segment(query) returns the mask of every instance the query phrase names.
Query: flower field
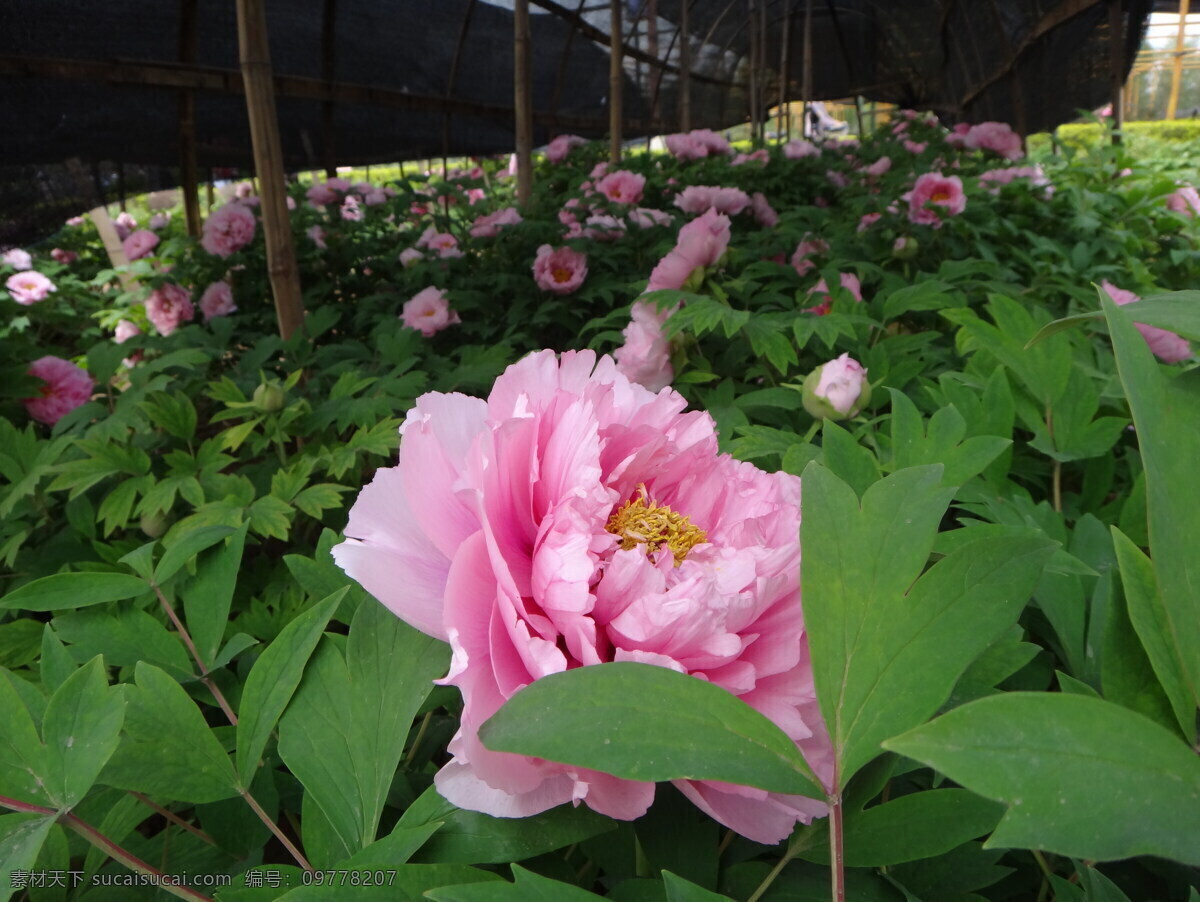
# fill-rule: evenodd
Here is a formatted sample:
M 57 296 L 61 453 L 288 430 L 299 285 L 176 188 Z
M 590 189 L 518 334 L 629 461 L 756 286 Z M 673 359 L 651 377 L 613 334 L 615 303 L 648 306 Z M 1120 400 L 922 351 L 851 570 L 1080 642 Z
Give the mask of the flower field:
M 1027 158 L 1021 138 L 999 122 L 945 129 L 932 117 L 904 112 L 871 137 L 737 149 L 710 130 L 666 137 L 667 153 L 632 152 L 618 165 L 575 136 L 557 137 L 538 159 L 532 200 L 518 207 L 507 161 L 477 160 L 383 184 L 328 178 L 288 186 L 306 315 L 303 330 L 284 340 L 277 329 L 255 184 L 230 184 L 193 239 L 178 208 L 136 209 L 114 220 L 127 264 L 115 265 L 90 218 L 0 259 L 0 777 L 0 899 L 435 900 L 439 902 L 797 900 L 1200 900 L 1200 572 L 1199 193 L 1175 175 L 1105 143 Z

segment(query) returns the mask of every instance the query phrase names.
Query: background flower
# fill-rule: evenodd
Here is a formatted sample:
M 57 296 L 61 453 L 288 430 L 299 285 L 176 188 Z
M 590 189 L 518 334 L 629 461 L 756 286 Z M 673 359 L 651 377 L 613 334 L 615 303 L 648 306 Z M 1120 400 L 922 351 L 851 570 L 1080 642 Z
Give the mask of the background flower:
M 37 397 L 24 399 L 23 403 L 31 418 L 52 426 L 65 415 L 88 401 L 96 384 L 87 371 L 64 359 L 54 356 L 45 356 L 31 363 L 28 373 L 44 381 Z

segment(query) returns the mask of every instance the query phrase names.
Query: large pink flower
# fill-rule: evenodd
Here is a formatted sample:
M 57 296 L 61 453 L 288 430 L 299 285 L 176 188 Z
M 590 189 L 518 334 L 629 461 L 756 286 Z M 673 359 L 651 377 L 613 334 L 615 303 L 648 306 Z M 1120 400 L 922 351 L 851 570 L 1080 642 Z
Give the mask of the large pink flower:
M 623 331 L 624 343 L 613 354 L 618 371 L 631 381 L 639 384 L 651 391 L 657 392 L 669 385 L 674 377 L 670 343 L 664 334 L 662 328 L 665 321 L 678 307 L 661 312 L 653 305 L 639 300 L 632 305 L 631 321 Z
M 454 655 L 446 683 L 459 687 L 465 702 L 459 730 L 448 746 L 453 758 L 434 778 L 441 794 L 460 807 L 508 817 L 532 815 L 571 801 L 623 820 L 639 817 L 652 803 L 655 786 L 571 766 L 487 750 L 478 739 L 478 727 L 519 689 L 546 674 L 613 661 L 644 662 L 695 675 L 727 690 L 769 717 L 795 741 L 823 780 L 830 776 L 831 749 L 816 701 L 800 602 L 799 479 L 719 455 L 714 423 L 706 412 L 683 412 L 687 401 L 669 388 L 655 394 L 623 378 L 611 357 L 597 360 L 593 352 L 538 352 L 520 361 L 500 376 L 486 402 L 455 393 L 422 395 L 403 425 L 398 467 L 379 470 L 350 512 L 346 542 L 333 549 L 337 563 L 407 623 L 450 644 Z M 823 802 L 726 784 L 680 780 L 676 786 L 707 814 L 752 840 L 773 844 L 826 810 Z
M 160 239 L 153 231 L 142 229 L 132 232 L 122 243 L 122 248 L 127 259 L 132 262 L 148 255 L 159 244 Z
M 957 176 L 944 176 L 934 171 L 922 175 L 917 179 L 912 190 L 902 197 L 909 203 L 909 220 L 917 224 L 931 225 L 936 229 L 942 225 L 942 217 L 960 214 L 965 209 L 966 200 L 961 181 Z M 927 203 L 940 208 L 941 214 L 936 210 L 927 208 Z
M 967 130 L 962 140 L 963 146 L 969 149 L 980 149 L 992 151 L 1009 160 L 1017 160 L 1024 156 L 1023 143 L 1021 137 L 1006 123 L 992 121 L 980 123 Z
M 680 289 L 696 268 L 713 266 L 724 254 L 730 241 L 731 229 L 729 218 L 710 208 L 706 213 L 681 228 L 677 240 L 676 247 L 663 258 L 651 273 L 646 291 Z
M 190 291 L 174 283 L 167 283 L 154 290 L 145 302 L 145 310 L 148 318 L 162 336 L 171 335 L 182 323 L 194 320 L 195 311 Z
M 1171 331 L 1140 323 L 1134 323 L 1135 328 L 1144 338 L 1153 353 L 1164 362 L 1172 363 L 1184 360 L 1191 356 L 1191 347 L 1186 339 Z M 1103 280 L 1101 286 L 1116 304 L 1121 305 L 1135 303 L 1141 300 L 1134 292 L 1119 288 L 1107 280 Z
M 449 300 L 441 290 L 432 286 L 424 289 L 405 303 L 400 317 L 405 326 L 420 331 L 424 337 L 430 337 L 451 325 L 461 323 L 459 315 L 451 309 Z
M 645 185 L 645 176 L 624 170 L 617 170 L 607 174 L 596 183 L 595 188 L 611 202 L 628 205 L 635 204 L 641 201 Z
M 51 293 L 57 290 L 53 282 L 43 274 L 35 270 L 21 271 L 6 280 L 6 287 L 10 294 L 17 303 L 28 306 L 43 300 Z
M 32 419 L 52 426 L 65 415 L 88 401 L 96 384 L 87 371 L 64 359 L 53 356 L 45 356 L 31 363 L 28 373 L 44 381 L 37 397 L 24 399 L 23 403 Z
M 587 255 L 567 247 L 553 248 L 549 245 L 541 245 L 538 250 L 532 269 L 536 284 L 543 290 L 562 295 L 573 293 L 581 286 L 587 275 Z
M 204 224 L 201 244 L 209 253 L 226 258 L 249 243 L 254 237 L 256 225 L 254 213 L 242 203 L 232 202 L 224 205 L 212 213 Z
M 29 270 L 32 266 L 32 256 L 26 251 L 19 248 L 13 248 L 4 252 L 0 257 L 0 264 L 10 266 L 19 271 Z
M 1166 206 L 1169 210 L 1182 213 L 1190 217 L 1200 212 L 1200 195 L 1194 187 L 1185 185 L 1166 197 Z

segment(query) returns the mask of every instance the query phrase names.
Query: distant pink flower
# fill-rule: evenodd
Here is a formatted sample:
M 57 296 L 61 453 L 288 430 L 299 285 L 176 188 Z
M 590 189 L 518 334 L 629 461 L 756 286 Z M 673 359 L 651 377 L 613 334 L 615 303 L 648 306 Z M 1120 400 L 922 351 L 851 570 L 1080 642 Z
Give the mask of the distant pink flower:
M 232 295 L 232 289 L 228 282 L 219 281 L 209 285 L 202 294 L 199 304 L 202 313 L 206 322 L 215 317 L 225 316 L 238 311 Z
M 755 192 L 751 200 L 751 209 L 757 223 L 764 228 L 772 228 L 778 223 L 778 214 L 771 206 L 762 192 Z
M 607 198 L 610 202 L 629 205 L 638 203 L 642 198 L 645 185 L 645 177 L 625 170 L 619 170 L 609 173 L 599 180 L 596 185 L 596 190 Z
M 803 276 L 813 269 L 816 265 L 811 258 L 829 253 L 830 248 L 827 242 L 819 238 L 811 238 L 806 236 L 797 246 L 791 258 L 791 264 L 799 276 Z
M 158 212 L 152 215 L 148 223 L 148 228 L 156 231 L 166 227 L 169 223 L 171 217 L 169 212 Z
M 623 221 L 606 214 L 597 214 L 589 216 L 580 232 L 581 237 L 602 241 L 611 241 L 619 239 L 625 234 L 626 226 Z
M 562 295 L 571 294 L 581 286 L 587 275 L 587 255 L 567 247 L 553 248 L 549 245 L 543 245 L 539 247 L 533 267 L 533 273 L 536 283 L 542 290 Z
M 598 180 L 604 178 L 608 172 L 609 164 L 607 161 L 602 161 L 595 164 L 589 174 L 589 178 L 593 180 Z
M 998 194 L 1001 186 L 1010 184 L 1016 179 L 1028 179 L 1032 187 L 1044 188 L 1044 196 L 1048 197 L 1053 195 L 1055 189 L 1040 165 L 1032 166 L 1009 167 L 991 170 L 982 173 L 979 178 L 979 185 L 993 194 Z
M 28 306 L 46 299 L 53 292 L 57 290 L 53 282 L 43 274 L 34 270 L 15 273 L 6 280 L 6 287 L 13 299 L 19 304 Z
M 1189 358 L 1192 352 L 1188 341 L 1174 332 L 1145 324 L 1135 322 L 1134 326 L 1146 341 L 1152 352 L 1160 359 L 1167 363 L 1174 363 Z M 1117 305 L 1125 305 L 1140 302 L 1140 297 L 1133 292 L 1119 288 L 1105 279 L 1100 285 Z
M 137 335 L 142 334 L 142 330 L 134 323 L 128 320 L 122 319 L 118 323 L 115 329 L 114 336 L 114 342 L 120 344 Z
M 715 425 L 707 412 L 685 412 L 687 401 L 669 388 L 655 394 L 621 376 L 613 359 L 589 352 L 541 352 L 525 357 L 498 378 L 486 402 L 459 394 L 430 393 L 419 398 L 402 428 L 398 467 L 378 470 L 351 510 L 344 543 L 334 550 L 335 561 L 383 603 L 414 627 L 451 645 L 453 657 L 445 683 L 459 687 L 465 701 L 458 732 L 448 746 L 452 758 L 434 778 L 439 793 L 456 806 L 507 818 L 532 815 L 569 802 L 581 802 L 610 817 L 629 820 L 643 815 L 654 799 L 654 783 L 621 779 L 579 767 L 487 750 L 477 730 L 514 692 L 541 677 L 581 666 L 633 660 L 699 676 L 741 698 L 780 726 L 826 783 L 832 778 L 832 750 L 815 695 L 800 593 L 800 480 L 786 473 L 768 473 L 719 453 Z M 822 801 L 727 784 L 680 779 L 674 784 L 694 804 L 725 825 L 759 843 L 776 843 L 827 810 Z
M 853 416 L 866 400 L 863 396 L 865 388 L 868 396 L 867 370 L 846 352 L 837 358 L 821 365 L 819 378 L 812 392 L 819 410 L 809 412 L 829 415 L 834 412 L 841 416 Z
M 731 166 L 739 166 L 751 163 L 758 163 L 765 166 L 769 161 L 769 155 L 767 149 L 760 149 L 749 153 L 740 153 L 731 162 Z
M 944 176 L 933 171 L 922 175 L 917 179 L 912 190 L 902 197 L 909 203 L 909 220 L 917 224 L 930 225 L 936 229 L 942 227 L 942 215 L 951 216 L 961 214 L 967 204 L 961 181 L 957 176 Z M 940 208 L 942 214 L 935 210 L 926 208 L 927 203 Z
M 248 198 L 255 195 L 254 184 L 249 181 L 244 181 L 237 183 L 234 187 L 234 196 L 241 199 Z
M 254 238 L 256 223 L 254 213 L 241 203 L 227 203 L 219 208 L 210 215 L 204 224 L 201 244 L 207 252 L 225 259 L 246 245 Z
M 363 194 L 363 204 L 367 206 L 375 206 L 385 203 L 388 198 L 387 194 L 382 189 L 376 188 L 372 188 Z
M 85 219 L 81 216 L 75 216 L 66 220 L 65 224 L 72 227 L 83 226 Z
M 704 214 L 681 228 L 675 248 L 656 265 L 649 278 L 647 291 L 680 289 L 695 270 L 712 266 L 724 255 L 730 241 L 731 229 L 728 217 L 711 209 Z
M 914 155 L 918 155 L 924 152 L 928 146 L 928 142 L 917 142 L 907 139 L 902 142 L 905 149 Z
M 451 325 L 462 322 L 457 313 L 450 308 L 449 300 L 441 290 L 431 286 L 420 292 L 404 304 L 401 317 L 405 326 L 420 331 L 424 337 L 430 337 Z
M 575 135 L 560 135 L 553 139 L 547 147 L 546 154 L 547 158 L 551 163 L 558 164 L 564 161 L 572 149 L 588 144 L 586 139 Z M 515 167 L 512 172 L 515 174 Z
M 863 214 L 856 229 L 859 233 L 863 232 L 881 218 L 883 214 L 876 212 Z
M 946 142 L 952 146 L 961 148 L 965 146 L 966 137 L 972 127 L 970 123 L 962 122 L 956 124 L 949 134 L 945 138 Z
M 327 245 L 325 240 L 326 236 L 325 230 L 319 225 L 312 225 L 306 231 L 307 236 L 321 250 L 327 249 Z
M 880 177 L 889 171 L 892 166 L 892 162 L 891 158 L 887 156 L 883 156 L 874 163 L 866 167 L 865 171 L 869 176 L 876 177 Z
M 133 216 L 126 211 L 122 211 L 112 222 L 120 240 L 127 238 L 137 227 L 137 223 Z
M 832 297 L 825 279 L 821 279 L 809 292 L 809 298 L 819 301 L 814 307 L 805 308 L 805 312 L 809 312 L 823 315 L 831 311 Z M 839 278 L 841 288 L 847 291 L 858 302 L 863 302 L 860 279 L 854 273 L 840 273 Z
M 1024 156 L 1023 143 L 1021 138 L 1008 124 L 999 122 L 983 122 L 971 127 L 963 139 L 963 146 L 968 149 L 978 149 L 990 151 L 1010 160 L 1017 160 Z
M 501 228 L 518 224 L 523 220 L 516 208 L 509 206 L 486 215 L 482 215 L 475 220 L 469 233 L 474 237 L 481 238 L 497 237 Z
M 339 200 L 339 193 L 332 188 L 326 183 L 314 183 L 306 192 L 307 199 L 314 205 L 322 206 L 334 203 Z
M 327 179 L 325 184 L 328 188 L 341 193 L 347 192 L 352 188 L 351 184 L 348 180 L 338 177 Z
M 79 256 L 77 252 L 58 248 L 54 248 L 51 252 L 51 256 L 55 261 L 65 265 L 69 265 L 77 260 Z
M 783 147 L 783 152 L 785 157 L 792 160 L 815 156 L 819 156 L 821 152 L 817 146 L 805 139 L 799 138 L 787 142 Z
M 19 248 L 13 248 L 0 255 L 0 264 L 4 264 L 10 266 L 19 271 L 29 270 L 32 266 L 32 256 L 26 251 Z
M 436 250 L 440 258 L 456 258 L 464 256 L 463 252 L 459 249 L 457 237 L 449 233 L 436 233 L 429 238 L 426 246 L 432 250 Z
M 350 221 L 362 221 L 365 214 L 360 205 L 358 198 L 353 195 L 346 195 L 340 207 L 340 215 L 343 220 Z
M 159 243 L 160 238 L 152 231 L 142 229 L 132 232 L 122 243 L 122 247 L 127 259 L 132 262 L 148 255 Z
M 1172 211 L 1182 213 L 1190 217 L 1200 212 L 1200 194 L 1193 186 L 1182 186 L 1166 197 L 1166 208 Z
M 849 180 L 843 173 L 833 170 L 827 170 L 825 174 L 828 182 L 838 188 L 845 188 L 849 184 Z
M 670 214 L 659 210 L 648 208 L 637 208 L 629 212 L 628 217 L 634 224 L 643 229 L 659 226 L 669 226 L 673 220 Z
M 465 193 L 469 203 L 472 206 L 478 203 L 483 202 L 486 198 L 486 194 L 484 190 L 480 188 L 468 188 Z
M 33 362 L 27 371 L 31 375 L 44 381 L 37 397 L 24 399 L 23 403 L 30 416 L 39 422 L 53 426 L 64 416 L 87 402 L 90 398 L 95 386 L 94 380 L 85 370 L 67 360 L 53 356 L 44 356 Z
M 424 256 L 422 252 L 416 248 L 408 248 L 401 252 L 398 259 L 403 266 L 407 268 L 422 260 Z
M 170 335 L 183 323 L 194 319 L 195 312 L 190 292 L 177 284 L 167 283 L 154 290 L 145 302 L 145 308 L 147 316 L 158 332 L 164 336 Z
M 631 312 L 631 321 L 623 331 L 624 343 L 614 353 L 618 371 L 630 380 L 653 392 L 657 392 L 670 385 L 674 375 L 670 343 L 663 333 L 662 326 L 666 316 L 659 313 L 655 306 L 642 301 L 634 302 Z
M 739 214 L 751 204 L 751 198 L 741 189 L 712 186 L 693 185 L 686 188 L 675 197 L 674 204 L 686 213 L 702 213 L 714 208 L 717 212 L 733 216 Z
M 664 141 L 669 152 L 678 159 L 684 161 L 705 158 L 711 155 L 724 155 L 732 153 L 732 148 L 724 138 L 710 130 L 704 129 L 665 136 Z

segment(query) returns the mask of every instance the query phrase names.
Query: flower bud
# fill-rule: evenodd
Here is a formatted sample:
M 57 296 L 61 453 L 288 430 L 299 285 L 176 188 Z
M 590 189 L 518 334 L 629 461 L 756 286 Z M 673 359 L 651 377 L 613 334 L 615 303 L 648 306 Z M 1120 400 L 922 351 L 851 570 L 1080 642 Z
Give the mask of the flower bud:
M 283 408 L 285 401 L 285 394 L 280 385 L 273 383 L 259 385 L 255 390 L 252 397 L 253 403 L 260 409 L 268 413 L 278 411 Z
M 168 523 L 166 516 L 161 512 L 156 512 L 152 514 L 145 514 L 140 518 L 139 525 L 144 534 L 148 537 L 154 539 L 161 537 L 167 531 Z
M 804 407 L 814 418 L 845 419 L 855 416 L 869 402 L 871 387 L 866 378 L 867 371 L 847 354 L 820 366 L 807 376 L 803 384 L 802 399 Z
M 901 260 L 909 260 L 916 256 L 919 250 L 919 243 L 916 238 L 909 236 L 900 236 L 894 241 L 892 252 L 892 257 Z

